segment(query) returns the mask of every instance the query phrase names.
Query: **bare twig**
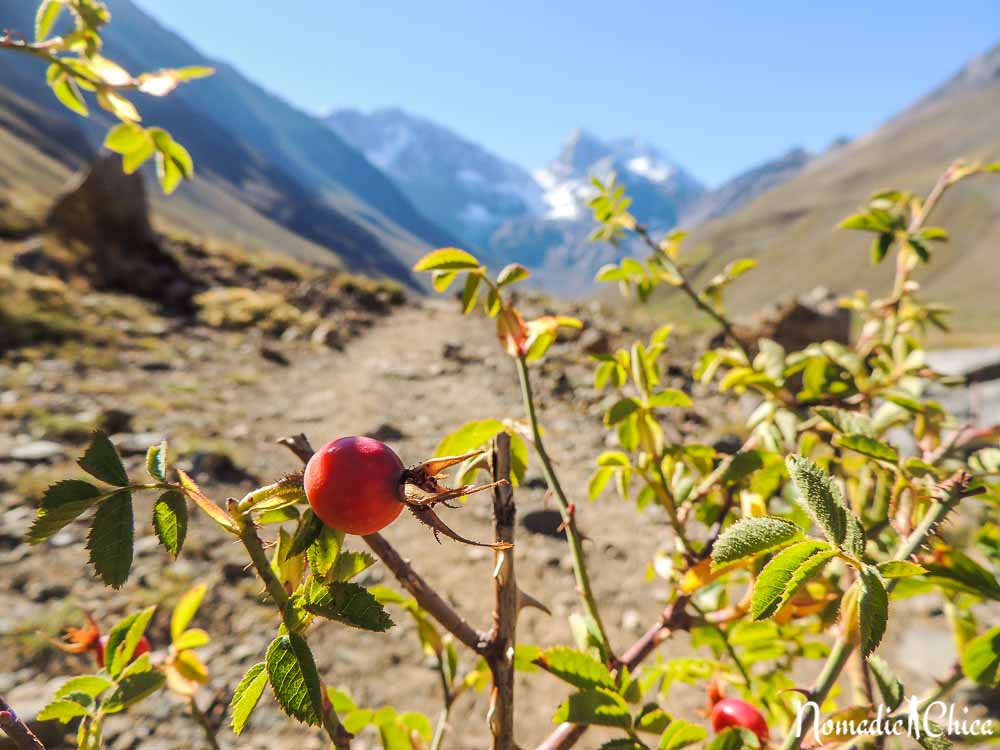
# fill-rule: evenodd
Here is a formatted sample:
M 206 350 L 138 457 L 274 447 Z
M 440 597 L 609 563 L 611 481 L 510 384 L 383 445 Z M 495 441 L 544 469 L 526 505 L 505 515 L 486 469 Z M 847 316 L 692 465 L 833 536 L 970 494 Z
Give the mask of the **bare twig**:
M 478 654 L 483 654 L 487 641 L 487 636 L 477 631 L 423 579 L 381 534 L 376 533 L 362 537 L 371 549 L 389 569 L 399 582 L 430 615 L 459 641 Z M 306 463 L 313 454 L 313 450 L 307 438 L 301 434 L 280 439 L 278 443 L 285 446 Z
M 516 359 L 525 411 L 531 427 L 533 442 L 548 486 L 557 500 L 570 549 L 579 597 L 588 615 L 594 623 L 610 662 L 614 661 L 612 648 L 602 621 L 597 603 L 593 593 L 586 564 L 582 538 L 576 522 L 575 506 L 569 502 L 556 474 L 545 448 L 540 426 L 537 416 L 527 364 L 523 354 Z
M 678 288 L 685 293 L 698 308 L 712 318 L 722 329 L 725 335 L 746 357 L 748 361 L 752 359 L 748 348 L 744 341 L 737 335 L 730 320 L 720 313 L 703 299 L 693 287 L 688 279 L 679 268 L 675 267 L 674 271 L 680 281 Z M 645 226 L 636 224 L 634 231 L 655 254 L 660 254 L 661 250 L 649 233 Z
M 13 742 L 18 750 L 45 750 L 44 745 L 26 724 L 17 715 L 13 708 L 0 695 L 0 727 Z
M 489 718 L 493 750 L 514 750 L 514 666 L 515 634 L 518 609 L 518 594 L 514 567 L 513 548 L 495 550 L 494 585 L 495 596 L 492 629 L 489 637 L 486 658 L 493 680 Z M 493 489 L 494 535 L 496 543 L 513 543 L 516 508 L 510 482 L 510 435 L 502 431 L 493 441 L 490 464 L 493 482 L 502 482 Z
M 191 696 L 189 703 L 192 714 L 196 722 L 201 728 L 206 739 L 212 750 L 221 750 L 217 738 L 217 733 L 218 727 L 214 726 L 213 724 L 197 704 L 194 696 Z
M 482 654 L 488 637 L 474 628 L 424 580 L 381 534 L 376 533 L 362 537 L 371 549 L 389 569 L 400 583 L 416 600 L 421 607 L 458 640 L 477 653 Z

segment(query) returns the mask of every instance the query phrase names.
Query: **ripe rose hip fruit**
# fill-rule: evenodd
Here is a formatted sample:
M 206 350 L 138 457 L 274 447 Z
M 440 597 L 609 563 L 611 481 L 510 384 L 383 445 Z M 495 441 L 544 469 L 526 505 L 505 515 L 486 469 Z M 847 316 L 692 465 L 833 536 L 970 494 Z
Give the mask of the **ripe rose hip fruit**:
M 327 444 L 313 455 L 307 464 L 304 475 L 304 488 L 314 513 L 329 527 L 352 534 L 365 535 L 379 531 L 396 519 L 404 507 L 401 482 L 404 466 L 397 454 L 382 442 L 366 437 L 343 437 Z
M 756 735 L 762 744 L 767 743 L 769 736 L 768 726 L 762 714 L 752 705 L 740 699 L 734 698 L 726 698 L 718 701 L 713 707 L 711 713 L 711 723 L 713 731 L 717 733 L 729 727 L 740 727 L 748 729 Z
M 99 667 L 103 668 L 105 665 L 105 650 L 108 639 L 107 635 L 101 636 L 95 649 L 95 653 L 97 661 Z M 151 645 L 144 634 L 135 647 L 132 658 L 134 660 L 151 651 Z

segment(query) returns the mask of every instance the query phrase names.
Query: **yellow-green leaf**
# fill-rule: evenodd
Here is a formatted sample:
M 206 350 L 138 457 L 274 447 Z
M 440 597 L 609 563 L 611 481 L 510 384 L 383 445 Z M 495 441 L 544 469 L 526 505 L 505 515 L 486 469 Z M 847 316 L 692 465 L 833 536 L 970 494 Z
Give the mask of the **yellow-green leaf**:
M 413 267 L 413 271 L 454 270 L 467 270 L 480 268 L 481 264 L 474 256 L 467 252 L 453 247 L 446 247 L 434 251 L 421 258 Z
M 231 728 L 236 735 L 240 735 L 246 726 L 254 709 L 258 703 L 268 680 L 265 663 L 258 663 L 251 667 L 237 686 L 230 704 L 232 712 Z
M 207 584 L 199 584 L 187 591 L 178 602 L 173 611 L 171 618 L 171 624 L 170 628 L 172 641 L 176 642 L 185 631 L 198 609 L 207 591 Z

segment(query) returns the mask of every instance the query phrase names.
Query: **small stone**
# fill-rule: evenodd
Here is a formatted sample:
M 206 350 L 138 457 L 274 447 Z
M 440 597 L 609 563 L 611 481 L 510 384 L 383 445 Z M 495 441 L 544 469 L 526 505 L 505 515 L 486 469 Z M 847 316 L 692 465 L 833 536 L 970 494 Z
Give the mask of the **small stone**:
M 120 453 L 124 455 L 145 455 L 149 448 L 154 445 L 160 443 L 163 439 L 163 434 L 155 432 L 142 432 L 140 433 L 129 433 L 116 437 L 115 443 Z
M 11 460 L 27 462 L 44 462 L 63 455 L 64 451 L 62 446 L 58 443 L 46 440 L 34 441 L 15 447 L 8 453 L 7 457 Z
M 639 633 L 642 627 L 642 622 L 640 613 L 634 609 L 627 609 L 622 613 L 621 624 L 622 629 L 631 633 Z
M 404 433 L 394 425 L 387 423 L 383 423 L 366 434 L 370 438 L 384 442 L 389 442 L 401 440 L 405 437 Z
M 597 328 L 589 327 L 580 334 L 578 345 L 586 354 L 609 354 L 612 348 L 609 336 L 607 332 Z
M 111 408 L 106 410 L 99 416 L 97 421 L 100 428 L 109 434 L 125 433 L 130 431 L 134 414 L 127 411 L 116 408 Z
M 341 340 L 339 335 L 335 326 L 329 323 L 320 323 L 313 331 L 310 337 L 312 343 L 326 346 L 332 348 L 336 348 L 341 345 Z

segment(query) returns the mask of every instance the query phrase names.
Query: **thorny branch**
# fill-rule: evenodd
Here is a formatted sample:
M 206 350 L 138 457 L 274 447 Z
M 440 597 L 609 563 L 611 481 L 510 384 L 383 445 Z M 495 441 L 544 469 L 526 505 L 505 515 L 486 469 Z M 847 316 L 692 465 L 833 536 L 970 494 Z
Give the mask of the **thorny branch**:
M 694 289 L 689 280 L 679 268 L 674 268 L 675 272 L 680 281 L 678 288 L 684 292 L 700 310 L 709 315 L 722 329 L 727 338 L 745 355 L 748 361 L 752 358 L 745 342 L 736 333 L 730 320 L 705 301 L 699 293 Z M 634 229 L 636 233 L 649 248 L 656 254 L 660 254 L 661 250 L 649 233 L 647 228 L 641 224 L 637 224 Z
M 0 727 L 13 742 L 18 750 L 45 750 L 44 745 L 26 724 L 17 715 L 13 708 L 0 695 Z
M 518 615 L 518 591 L 515 577 L 513 549 L 496 549 L 494 553 L 494 601 L 493 624 L 488 641 L 486 659 L 492 674 L 493 684 L 488 718 L 492 737 L 492 750 L 514 750 L 514 661 L 516 620 Z M 510 472 L 510 435 L 502 431 L 493 441 L 490 464 L 493 482 L 500 482 L 493 490 L 494 536 L 496 543 L 513 543 L 516 511 L 512 488 L 509 482 Z

